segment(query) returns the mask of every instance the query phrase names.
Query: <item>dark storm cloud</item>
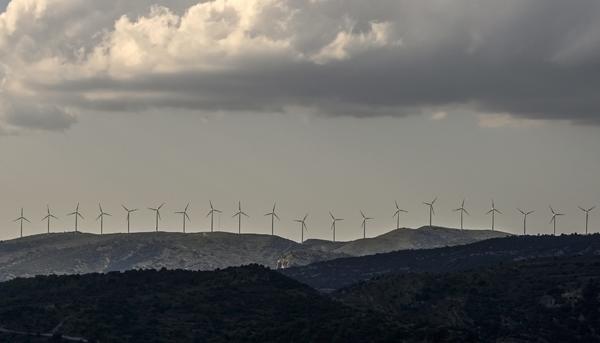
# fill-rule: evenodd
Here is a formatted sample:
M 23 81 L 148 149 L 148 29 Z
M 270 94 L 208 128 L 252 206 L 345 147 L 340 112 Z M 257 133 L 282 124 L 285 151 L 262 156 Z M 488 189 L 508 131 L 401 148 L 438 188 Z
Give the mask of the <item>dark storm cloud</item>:
M 156 12 L 148 18 L 160 19 L 143 25 L 156 25 L 156 32 L 168 32 L 157 38 L 148 33 L 147 26 L 135 26 L 139 19 L 134 17 L 125 25 L 105 28 L 101 57 L 112 67 L 119 50 L 131 49 L 131 31 L 151 37 L 150 42 L 135 43 L 135 51 L 143 60 L 134 67 L 122 62 L 121 69 L 90 73 L 80 77 L 62 78 L 58 81 L 30 78 L 22 82 L 40 95 L 61 105 L 107 110 L 123 111 L 159 108 L 182 108 L 196 110 L 284 111 L 290 107 L 306 107 L 327 115 L 375 116 L 382 115 L 406 115 L 431 108 L 464 107 L 487 113 L 503 113 L 533 119 L 562 119 L 584 124 L 600 124 L 600 2 L 583 0 L 569 1 L 550 0 L 508 1 L 380 1 L 376 2 L 348 1 L 317 2 L 282 0 L 253 2 L 252 25 L 242 24 L 247 8 L 239 4 L 224 17 L 196 31 L 184 31 L 182 14 L 188 16 L 185 26 L 215 16 L 215 9 L 184 12 L 184 2 L 174 11 L 175 20 L 166 12 Z M 204 39 L 214 39 L 215 51 L 219 42 L 231 40 L 222 52 L 222 58 L 212 56 L 212 48 L 189 51 L 183 48 L 174 55 L 186 61 L 181 63 L 162 57 L 163 51 L 172 49 L 177 39 L 184 39 L 186 34 Z M 265 50 L 274 49 L 275 53 L 245 53 L 251 45 L 243 45 L 237 36 L 216 30 L 217 38 L 210 31 L 220 20 L 229 20 L 250 38 L 262 37 L 276 43 L 284 42 L 283 47 L 265 44 Z M 94 60 L 89 52 L 84 60 L 89 66 Z M 197 65 L 189 64 L 196 58 L 202 62 Z

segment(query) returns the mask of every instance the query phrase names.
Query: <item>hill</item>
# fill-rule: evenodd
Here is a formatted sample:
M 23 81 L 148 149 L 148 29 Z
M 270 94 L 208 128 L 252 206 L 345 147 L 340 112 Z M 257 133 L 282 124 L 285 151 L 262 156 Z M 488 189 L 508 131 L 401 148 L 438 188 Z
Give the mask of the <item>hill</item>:
M 58 337 L 64 335 L 92 342 L 157 342 L 340 342 L 362 341 L 367 342 L 390 342 L 402 335 L 398 325 L 376 313 L 356 310 L 327 298 L 309 287 L 263 267 L 253 265 L 209 272 L 173 271 L 136 271 L 66 276 L 46 276 L 8 281 L 0 284 L 0 342 L 10 338 L 13 343 L 34 341 L 27 334 L 55 332 L 55 341 L 62 342 Z M 21 334 L 8 334 L 1 331 L 19 332 Z M 38 336 L 36 342 L 43 340 Z
M 248 234 L 242 235 L 221 232 L 189 234 L 160 232 L 127 234 L 116 234 L 98 235 L 74 232 L 32 236 L 0 243 L 0 280 L 39 275 L 58 274 L 75 274 L 143 269 L 163 269 L 210 270 L 253 263 L 275 268 L 280 257 L 287 252 L 299 250 L 304 252 L 304 259 L 296 262 L 298 264 L 344 256 L 339 254 L 314 251 L 297 243 L 277 236 Z
M 358 240 L 347 243 L 339 247 L 332 246 L 331 252 L 339 253 L 354 256 L 362 256 L 401 250 L 420 249 L 425 249 L 468 244 L 492 238 L 506 237 L 510 235 L 502 231 L 480 230 L 462 230 L 440 227 L 433 227 L 425 226 L 417 229 L 400 228 L 376 237 Z
M 83 233 L 60 233 L 37 235 L 8 241 L 0 242 L 0 281 L 21 277 L 52 274 L 69 274 L 118 271 L 137 269 L 161 269 L 211 270 L 254 263 L 273 268 L 307 265 L 314 262 L 360 254 L 370 251 L 378 252 L 401 246 L 424 247 L 458 244 L 490 237 L 489 232 L 469 232 L 450 229 L 434 228 L 437 234 L 424 234 L 429 231 L 423 229 L 415 230 L 403 229 L 401 233 L 391 233 L 372 239 L 333 243 L 326 241 L 310 240 L 302 244 L 276 236 L 253 234 L 240 235 L 222 232 L 206 233 L 194 233 L 150 232 L 144 233 L 99 235 Z M 493 235 L 505 235 L 500 232 Z M 408 235 L 414 239 L 408 240 Z
M 491 342 L 600 342 L 600 256 L 575 256 L 571 257 L 559 257 L 531 260 L 468 271 L 444 274 L 413 274 L 387 275 L 339 290 L 332 295 L 335 299 L 361 310 L 369 309 L 387 315 L 410 327 L 411 339 L 416 341 Z
M 600 255 L 600 234 L 583 236 L 579 235 L 547 236 L 513 236 L 502 238 L 496 238 L 465 245 L 433 249 L 407 250 L 367 256 L 343 258 L 327 261 L 318 262 L 310 265 L 285 269 L 282 273 L 320 290 L 329 291 L 353 284 L 380 275 L 389 273 L 430 272 L 440 273 L 465 270 L 477 267 L 497 264 L 501 262 L 506 262 L 543 257 L 583 255 Z

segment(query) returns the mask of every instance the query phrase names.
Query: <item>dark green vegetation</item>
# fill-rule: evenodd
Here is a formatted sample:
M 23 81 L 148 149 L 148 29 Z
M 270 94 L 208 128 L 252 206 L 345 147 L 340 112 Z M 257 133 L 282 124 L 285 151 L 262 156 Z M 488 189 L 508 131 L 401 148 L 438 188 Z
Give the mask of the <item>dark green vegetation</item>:
M 600 255 L 600 234 L 592 235 L 534 236 L 514 236 L 503 238 L 495 238 L 471 244 L 444 248 L 413 250 L 406 250 L 389 253 L 357 257 L 344 258 L 315 263 L 307 266 L 290 268 L 281 272 L 286 275 L 320 290 L 329 291 L 341 288 L 361 281 L 368 280 L 376 276 L 390 273 L 425 272 L 435 273 L 461 271 L 479 267 L 495 265 L 502 262 L 508 262 L 536 258 L 559 256 L 585 255 L 587 256 Z
M 358 309 L 368 309 L 392 316 L 396 321 L 410 326 L 411 339 L 417 341 L 494 342 L 600 342 L 600 256 L 548 258 L 496 266 L 478 270 L 448 274 L 405 274 L 384 276 L 337 291 L 331 296 Z
M 100 342 L 333 342 L 352 342 L 357 336 L 362 341 L 392 341 L 392 337 L 402 336 L 396 324 L 387 321 L 383 315 L 355 310 L 331 300 L 312 289 L 271 270 L 256 265 L 208 272 L 172 271 L 133 271 L 124 273 L 92 274 L 80 276 L 47 276 L 28 279 L 17 279 L 0 284 L 0 327 L 12 330 L 47 333 L 63 321 L 60 331 L 67 335 Z M 10 342 L 38 342 L 42 339 L 12 335 Z M 0 333 L 0 342 L 6 342 L 8 336 Z
M 154 270 L 66 276 L 43 276 L 0 283 L 0 341 L 13 343 L 66 342 L 62 334 L 75 341 L 80 337 L 92 342 L 498 342 L 600 342 L 600 235 L 574 236 L 556 237 L 515 237 L 495 239 L 466 246 L 418 251 L 404 251 L 373 256 L 332 261 L 340 270 L 321 263 L 312 269 L 302 269 L 305 277 L 310 270 L 318 272 L 312 280 L 335 280 L 338 276 L 344 283 L 364 277 L 373 270 L 380 275 L 368 281 L 362 281 L 325 295 L 278 272 L 256 265 L 205 272 Z M 41 333 L 49 337 L 23 335 Z

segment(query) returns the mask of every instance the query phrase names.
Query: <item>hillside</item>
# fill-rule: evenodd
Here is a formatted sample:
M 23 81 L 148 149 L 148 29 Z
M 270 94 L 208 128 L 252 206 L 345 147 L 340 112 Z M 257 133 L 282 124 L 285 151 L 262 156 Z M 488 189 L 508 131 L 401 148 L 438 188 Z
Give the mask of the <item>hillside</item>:
M 78 276 L 48 276 L 8 281 L 0 284 L 0 327 L 6 330 L 20 331 L 21 335 L 0 333 L 0 342 L 10 338 L 12 343 L 33 342 L 25 333 L 46 333 L 56 329 L 56 336 L 63 335 L 81 338 L 91 342 L 179 342 L 347 342 L 359 340 L 366 342 L 391 342 L 393 337 L 401 337 L 398 326 L 381 315 L 368 311 L 359 311 L 333 301 L 304 285 L 263 267 L 253 265 L 209 272 L 169 271 L 131 271 L 123 273 L 93 274 Z
M 470 271 L 445 274 L 413 274 L 387 275 L 337 291 L 331 296 L 360 310 L 370 309 L 392 317 L 397 321 L 409 326 L 414 340 L 421 341 L 490 342 L 600 342 L 600 256 L 575 256 L 539 259 L 507 264 Z
M 54 274 L 67 274 L 118 271 L 137 269 L 163 269 L 210 270 L 253 263 L 276 268 L 278 259 L 285 253 L 296 250 L 304 251 L 304 259 L 295 263 L 301 264 L 343 256 L 332 253 L 314 251 L 294 242 L 277 236 L 248 234 L 242 235 L 221 232 L 190 234 L 158 232 L 152 233 L 118 234 L 98 235 L 82 233 L 66 233 L 32 236 L 0 243 L 0 281 L 17 277 Z
M 547 236 L 514 236 L 491 239 L 466 245 L 433 249 L 407 250 L 389 253 L 358 257 L 351 257 L 319 262 L 310 265 L 285 269 L 282 273 L 318 289 L 328 291 L 339 288 L 380 275 L 388 273 L 429 272 L 448 272 L 466 270 L 471 268 L 496 264 L 502 262 L 506 262 L 543 257 L 582 255 L 600 255 L 600 234 L 583 236 L 579 235 Z
M 254 263 L 274 268 L 306 265 L 315 262 L 365 253 L 365 251 L 387 251 L 391 248 L 400 246 L 423 247 L 458 244 L 490 237 L 489 232 L 471 232 L 449 229 L 433 228 L 438 234 L 424 234 L 427 230 L 422 229 L 416 230 L 403 229 L 402 233 L 394 232 L 372 239 L 333 243 L 328 241 L 310 240 L 302 244 L 276 236 L 253 234 L 240 235 L 222 232 L 208 233 L 194 233 L 150 232 L 144 233 L 99 235 L 84 233 L 60 233 L 37 235 L 8 241 L 0 242 L 0 281 L 18 277 L 53 274 L 67 274 L 118 271 L 137 269 L 159 269 L 164 267 L 169 269 L 208 270 Z M 407 236 L 414 236 L 412 240 L 407 240 Z M 505 235 L 500 232 L 493 235 Z
M 401 250 L 420 249 L 427 249 L 441 247 L 469 244 L 483 240 L 509 236 L 509 234 L 500 231 L 482 230 L 462 230 L 440 227 L 433 227 L 425 226 L 417 229 L 411 229 L 405 228 L 397 229 L 376 237 L 358 240 L 347 243 L 339 247 L 334 247 L 328 251 L 354 256 L 362 256 Z

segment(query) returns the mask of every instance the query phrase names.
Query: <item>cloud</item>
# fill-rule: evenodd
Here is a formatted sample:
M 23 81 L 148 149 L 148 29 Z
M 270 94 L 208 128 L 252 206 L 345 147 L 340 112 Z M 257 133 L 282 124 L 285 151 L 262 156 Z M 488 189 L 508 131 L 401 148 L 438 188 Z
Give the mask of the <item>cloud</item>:
M 431 119 L 435 121 L 443 120 L 447 118 L 447 112 L 443 111 L 437 111 L 432 114 Z
M 480 114 L 478 117 L 478 123 L 480 127 L 485 128 L 495 128 L 508 127 L 515 128 L 538 127 L 543 125 L 544 121 L 524 118 L 515 117 L 509 114 L 503 113 L 505 114 Z
M 22 106 L 13 106 L 12 114 L 0 114 L 0 118 L 11 118 L 13 126 L 65 129 L 73 110 L 137 111 L 172 108 L 206 111 L 286 111 L 290 108 L 302 108 L 325 115 L 379 116 L 384 115 L 399 116 L 464 107 L 485 114 L 508 113 L 511 118 L 568 120 L 583 124 L 600 124 L 600 63 L 600 3 L 593 1 L 530 0 L 482 1 L 475 4 L 470 0 L 416 2 L 407 0 L 382 0 L 373 3 L 355 0 L 241 0 L 185 1 L 108 0 L 99 2 L 79 0 L 13 0 L 0 16 L 0 59 L 10 72 L 0 72 L 0 97 L 21 103 L 33 102 L 50 109 L 27 119 L 15 119 Z M 59 125 L 42 125 L 41 116 L 45 113 L 55 121 Z

